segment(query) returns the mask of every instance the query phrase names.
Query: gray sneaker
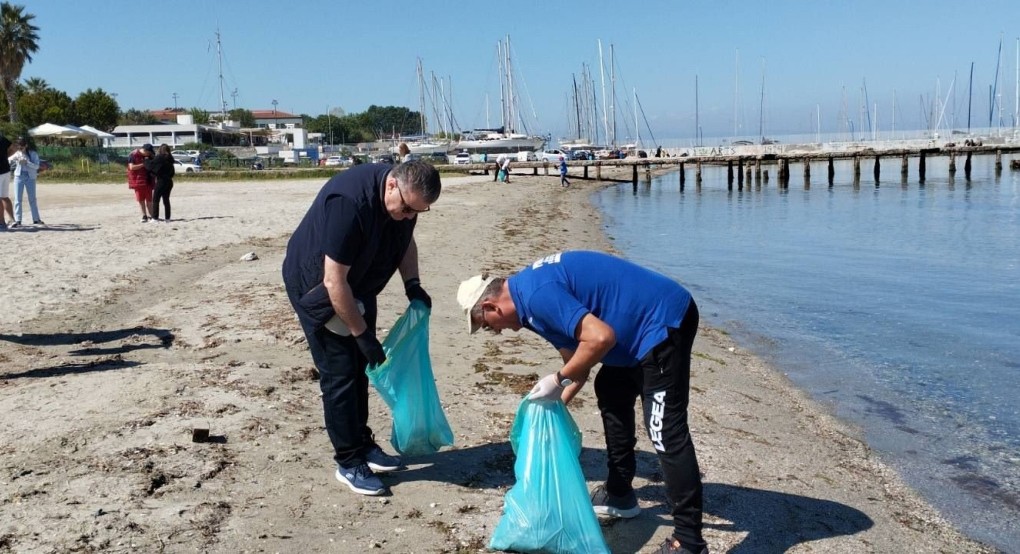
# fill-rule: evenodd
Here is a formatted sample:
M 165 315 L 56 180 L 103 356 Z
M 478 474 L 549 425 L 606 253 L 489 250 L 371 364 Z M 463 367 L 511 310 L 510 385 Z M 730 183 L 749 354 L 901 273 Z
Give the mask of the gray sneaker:
M 603 515 L 618 518 L 633 518 L 640 514 L 641 509 L 638 505 L 636 494 L 631 490 L 627 495 L 621 496 L 611 495 L 607 490 L 604 485 L 598 485 L 591 494 L 591 500 L 594 512 L 599 515 Z
M 342 483 L 348 486 L 352 491 L 362 495 L 375 496 L 381 495 L 387 492 L 387 488 L 382 482 L 373 472 L 367 463 L 362 462 L 356 465 L 349 467 L 342 466 L 338 464 L 335 474 L 335 478 Z

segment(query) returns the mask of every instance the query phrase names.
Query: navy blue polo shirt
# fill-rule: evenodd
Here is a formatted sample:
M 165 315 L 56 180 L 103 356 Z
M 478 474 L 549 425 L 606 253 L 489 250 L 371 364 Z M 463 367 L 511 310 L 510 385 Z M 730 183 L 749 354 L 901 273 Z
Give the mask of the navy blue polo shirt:
M 0 176 L 11 171 L 11 167 L 8 160 L 7 153 L 12 144 L 6 137 L 0 134 Z
M 633 367 L 657 345 L 667 338 L 668 328 L 678 328 L 691 300 L 691 294 L 674 280 L 633 263 L 608 254 L 586 251 L 570 251 L 551 255 L 539 260 L 508 279 L 508 287 L 522 325 L 534 331 L 558 349 L 576 350 L 578 342 L 573 336 L 584 316 L 590 313 L 614 329 L 617 342 L 601 361 L 607 365 Z
M 366 164 L 353 167 L 334 176 L 322 187 L 306 214 L 289 240 L 283 266 L 283 277 L 288 291 L 300 297 L 296 312 L 304 320 L 320 326 L 335 314 L 322 282 L 324 275 L 324 255 L 349 268 L 348 281 L 356 299 L 369 300 L 378 295 L 398 268 L 410 243 L 417 217 L 398 221 L 391 218 L 383 203 L 383 192 L 386 178 L 393 166 L 384 164 Z

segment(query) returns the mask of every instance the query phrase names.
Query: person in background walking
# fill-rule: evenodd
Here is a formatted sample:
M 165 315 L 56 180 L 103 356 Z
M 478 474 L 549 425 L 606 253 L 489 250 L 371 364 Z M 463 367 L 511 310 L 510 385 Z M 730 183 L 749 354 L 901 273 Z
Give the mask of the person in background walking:
M 565 188 L 569 186 L 569 182 L 567 179 L 567 164 L 564 156 L 560 154 L 559 159 L 559 169 L 561 181 L 561 187 Z
M 8 227 L 4 215 L 5 213 L 9 215 L 12 223 L 14 222 L 13 208 L 9 197 L 10 193 L 11 166 L 7 156 L 13 144 L 0 132 L 0 231 L 6 231 Z
M 142 213 L 141 218 L 142 223 L 148 222 L 152 214 L 152 204 L 153 182 L 151 175 L 145 166 L 145 161 L 154 156 L 154 150 L 151 144 L 146 143 L 142 147 L 131 152 L 128 157 L 127 169 L 128 187 L 134 191 L 135 197 Z
M 22 137 L 16 140 L 16 151 L 8 160 L 13 168 L 14 190 L 15 194 L 13 203 L 14 221 L 10 227 L 15 228 L 20 227 L 22 223 L 22 198 L 25 192 L 27 193 L 34 225 L 44 225 L 39 213 L 36 197 L 36 184 L 37 174 L 40 164 L 40 158 L 31 140 Z
M 409 148 L 407 144 L 402 142 L 398 147 L 399 163 L 411 161 L 411 157 Z
M 160 221 L 160 203 L 161 199 L 165 210 L 165 221 L 169 222 L 171 217 L 170 193 L 173 187 L 173 177 L 175 173 L 174 159 L 168 145 L 162 144 L 153 158 L 144 160 L 145 169 L 153 176 L 155 182 L 151 207 L 153 221 Z

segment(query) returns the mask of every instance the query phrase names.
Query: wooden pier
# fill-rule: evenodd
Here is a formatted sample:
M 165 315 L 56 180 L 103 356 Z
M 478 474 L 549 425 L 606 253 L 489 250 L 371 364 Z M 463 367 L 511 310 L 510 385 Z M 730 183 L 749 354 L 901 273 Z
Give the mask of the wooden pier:
M 880 180 L 882 161 L 892 165 L 899 161 L 901 179 L 908 178 L 910 158 L 918 158 L 917 177 L 922 184 L 926 178 L 927 160 L 934 157 L 949 157 L 949 174 L 956 173 L 957 158 L 963 158 L 966 178 L 970 177 L 972 157 L 976 155 L 995 155 L 995 171 L 1002 171 L 1002 154 L 1020 152 L 1020 145 L 996 145 L 880 149 L 868 148 L 853 151 L 768 153 L 756 155 L 720 155 L 655 158 L 630 158 L 614 160 L 567 161 L 571 178 L 633 182 L 636 187 L 641 173 L 650 181 L 652 171 L 674 166 L 678 169 L 681 188 L 685 186 L 687 168 L 693 168 L 695 182 L 700 185 L 704 165 L 727 166 L 727 186 L 743 187 L 745 179 L 749 185 L 751 181 L 769 183 L 770 167 L 780 187 L 788 187 L 792 167 L 802 166 L 805 185 L 811 183 L 811 162 L 827 162 L 827 181 L 831 186 L 835 179 L 835 160 L 852 160 L 852 175 L 855 182 L 860 182 L 862 167 L 870 164 L 875 182 Z M 558 163 L 545 161 L 520 162 L 511 161 L 512 170 L 520 174 L 531 168 L 534 175 L 558 176 Z M 444 171 L 494 171 L 495 162 L 440 166 Z M 602 179 L 602 168 L 628 168 L 632 168 L 631 179 Z

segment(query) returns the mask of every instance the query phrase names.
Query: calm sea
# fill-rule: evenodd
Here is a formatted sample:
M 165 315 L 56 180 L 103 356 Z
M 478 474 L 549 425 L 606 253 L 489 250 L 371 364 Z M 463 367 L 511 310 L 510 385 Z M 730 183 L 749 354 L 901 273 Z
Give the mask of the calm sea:
M 780 190 L 775 182 L 727 191 L 725 168 L 705 168 L 702 188 L 696 188 L 690 168 L 683 193 L 676 172 L 639 184 L 636 193 L 628 182 L 597 193 L 594 200 L 605 216 L 606 232 L 625 256 L 676 278 L 693 292 L 706 322 L 730 331 L 741 344 L 769 360 L 839 416 L 860 426 L 868 443 L 915 488 L 969 535 L 1010 552 L 1020 551 L 1020 341 L 1020 172 L 1010 170 L 1007 156 L 1001 174 L 994 172 L 994 156 L 974 157 L 971 179 L 965 179 L 961 158 L 955 178 L 948 176 L 948 158 L 927 159 L 927 182 L 919 184 L 915 159 L 906 180 L 900 178 L 899 161 L 885 161 L 882 181 L 876 186 L 868 160 L 858 184 L 853 183 L 849 162 L 836 166 L 836 182 L 829 188 L 824 163 L 812 166 L 813 181 L 805 187 L 800 163 L 792 167 L 789 188 Z

